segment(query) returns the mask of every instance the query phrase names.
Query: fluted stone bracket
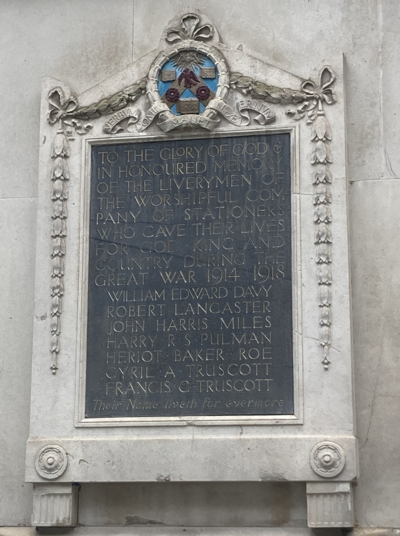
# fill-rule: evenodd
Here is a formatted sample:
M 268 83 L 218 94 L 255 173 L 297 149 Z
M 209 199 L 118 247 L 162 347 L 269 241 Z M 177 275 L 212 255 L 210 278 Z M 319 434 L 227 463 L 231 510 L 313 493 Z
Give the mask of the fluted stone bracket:
M 348 482 L 318 482 L 316 483 L 307 483 L 307 507 L 308 527 L 313 528 L 332 528 L 337 527 L 346 528 L 350 528 L 354 526 L 353 495 L 352 484 Z
M 57 484 L 34 484 L 33 489 L 33 504 L 32 525 L 35 527 L 74 527 L 77 525 L 79 485 L 69 484 Z

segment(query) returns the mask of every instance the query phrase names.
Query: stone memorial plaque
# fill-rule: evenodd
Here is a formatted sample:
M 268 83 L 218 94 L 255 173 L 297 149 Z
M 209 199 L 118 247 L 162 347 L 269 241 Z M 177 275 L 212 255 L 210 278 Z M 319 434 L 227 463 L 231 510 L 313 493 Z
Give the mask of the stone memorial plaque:
M 26 477 L 37 489 L 37 520 L 46 509 L 49 487 L 76 508 L 76 482 L 250 482 L 269 481 L 306 482 L 311 526 L 351 526 L 351 484 L 357 477 L 357 442 L 354 435 L 353 392 L 349 278 L 343 57 L 310 71 L 308 63 L 296 66 L 297 75 L 223 44 L 210 18 L 197 12 L 177 15 L 166 28 L 156 52 L 136 60 L 127 68 L 76 96 L 68 85 L 55 78 L 45 78 L 42 90 L 31 423 L 27 451 Z
M 289 133 L 263 133 L 217 138 L 125 142 L 92 146 L 91 155 L 86 394 L 86 418 L 275 415 L 292 415 L 294 410 L 293 371 L 291 226 L 291 146 Z

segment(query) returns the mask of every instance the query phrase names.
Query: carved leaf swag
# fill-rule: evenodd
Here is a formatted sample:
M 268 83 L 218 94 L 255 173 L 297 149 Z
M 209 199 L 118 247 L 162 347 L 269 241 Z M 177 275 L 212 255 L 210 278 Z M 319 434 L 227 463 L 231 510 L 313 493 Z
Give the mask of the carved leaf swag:
M 145 94 L 146 90 L 147 78 L 143 78 L 136 83 L 129 86 L 123 90 L 107 98 L 105 98 L 96 103 L 91 104 L 87 106 L 78 107 L 76 99 L 74 98 L 76 105 L 74 108 L 69 107 L 64 109 L 60 114 L 60 116 L 64 121 L 64 122 L 71 118 L 77 118 L 83 120 L 91 120 L 104 115 L 108 115 L 123 109 L 131 103 L 135 102 L 140 97 Z M 49 116 L 49 121 L 52 122 Z
M 60 350 L 61 319 L 62 309 L 62 300 L 64 293 L 64 259 L 66 252 L 66 244 L 65 239 L 67 235 L 67 204 L 68 194 L 66 183 L 70 178 L 68 162 L 71 153 L 70 142 L 73 138 L 73 130 L 80 135 L 86 134 L 93 126 L 89 124 L 84 125 L 79 121 L 67 118 L 77 109 L 77 99 L 72 94 L 67 100 L 62 89 L 56 86 L 48 95 L 49 105 L 48 120 L 50 124 L 58 124 L 58 129 L 51 146 L 51 155 L 52 161 L 51 180 L 53 184 L 52 193 L 52 221 L 51 232 L 52 242 L 51 257 L 52 261 L 51 278 L 51 341 L 50 350 L 52 357 L 52 364 L 50 368 L 54 375 L 58 369 L 58 354 Z
M 265 109 L 267 119 L 263 119 L 264 123 L 260 119 L 259 111 L 255 108 L 257 102 L 264 101 L 268 103 L 282 105 L 303 103 L 296 113 L 292 109 L 285 112 L 296 120 L 301 119 L 308 113 L 311 121 L 315 118 L 315 108 L 318 104 L 318 100 L 309 88 L 314 86 L 313 81 L 307 81 L 302 84 L 302 91 L 288 88 L 280 88 L 260 82 L 236 72 L 230 74 L 229 87 L 249 97 L 255 98 L 255 101 L 241 100 L 237 103 L 238 110 L 244 121 L 239 119 L 240 126 L 248 126 L 250 117 L 243 115 L 244 102 L 248 104 L 247 108 L 259 113 L 255 119 L 260 124 L 266 124 L 271 109 Z M 88 125 L 83 125 L 75 119 L 86 120 L 91 120 L 120 111 L 137 100 L 146 93 L 147 78 L 142 78 L 140 81 L 109 97 L 87 106 L 78 107 L 76 99 L 71 97 L 72 102 L 67 103 L 64 109 L 55 108 L 49 112 L 49 122 L 53 123 L 60 119 L 69 126 L 80 129 L 79 134 L 83 134 L 89 130 Z M 318 140 L 324 141 L 330 137 L 330 129 L 320 121 L 314 126 Z M 219 112 L 232 122 L 231 118 L 221 109 Z M 132 115 L 140 116 L 139 110 L 132 110 Z M 124 129 L 115 129 L 107 133 L 114 134 Z M 335 97 L 331 91 L 331 100 L 328 104 L 335 102 Z M 327 129 L 323 136 L 324 127 Z
M 272 104 L 296 104 L 304 102 L 307 97 L 305 93 L 297 90 L 272 86 L 243 75 L 237 72 L 233 72 L 230 76 L 230 88 L 257 99 L 261 99 Z
M 330 67 L 325 66 L 321 71 L 319 77 L 319 85 L 309 81 L 303 83 L 302 88 L 305 93 L 311 97 L 305 110 L 298 113 L 301 117 L 303 113 L 308 115 L 307 123 L 311 124 L 311 140 L 313 147 L 311 158 L 311 164 L 314 168 L 313 178 L 314 192 L 313 203 L 315 207 L 314 214 L 314 221 L 316 225 L 315 243 L 317 248 L 316 258 L 317 270 L 317 280 L 319 289 L 320 325 L 320 344 L 323 350 L 323 358 L 322 362 L 325 370 L 329 369 L 329 356 L 331 344 L 331 294 L 332 276 L 330 266 L 332 262 L 332 236 L 331 232 L 332 216 L 331 211 L 328 205 L 333 201 L 330 187 L 332 177 L 329 165 L 333 162 L 330 147 L 332 136 L 331 128 L 325 115 L 324 104 L 331 105 L 336 102 L 336 97 L 331 88 L 335 80 L 335 74 Z

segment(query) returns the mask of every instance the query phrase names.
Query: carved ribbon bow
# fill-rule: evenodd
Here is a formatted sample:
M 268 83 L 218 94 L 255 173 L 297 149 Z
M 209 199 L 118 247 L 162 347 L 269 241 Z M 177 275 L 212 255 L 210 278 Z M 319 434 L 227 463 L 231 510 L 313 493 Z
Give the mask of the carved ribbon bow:
M 323 104 L 333 105 L 336 101 L 336 96 L 331 87 L 335 81 L 336 77 L 335 72 L 328 66 L 326 66 L 321 69 L 319 76 L 319 86 L 311 80 L 308 80 L 302 83 L 301 88 L 307 102 L 300 106 L 296 112 L 292 110 L 288 110 L 287 114 L 292 116 L 296 120 L 303 118 L 307 112 L 308 118 L 308 123 L 312 123 L 317 116 L 324 116 Z
M 56 87 L 49 92 L 48 99 L 49 103 L 48 120 L 49 124 L 53 124 L 60 120 L 61 122 L 61 127 L 65 126 L 70 127 L 66 132 L 69 136 L 72 132 L 73 128 L 77 134 L 81 135 L 86 134 L 92 127 L 91 123 L 83 125 L 80 121 L 69 117 L 78 107 L 78 99 L 72 94 L 66 99 L 63 91 L 60 87 Z
M 48 121 L 51 124 L 55 124 L 58 120 L 71 113 L 77 108 L 78 104 L 76 97 L 72 95 L 67 99 L 66 99 L 63 91 L 60 87 L 56 87 L 49 92 L 48 98 L 49 102 Z
M 330 87 L 334 82 L 336 77 L 334 71 L 328 66 L 326 66 L 321 69 L 319 77 L 320 81 L 320 85 L 318 87 L 313 81 L 309 80 L 305 81 L 301 86 L 304 93 L 313 97 L 319 102 L 325 101 L 329 105 L 330 105 L 336 102 L 336 97 L 334 93 Z
M 304 81 L 301 87 L 303 92 L 308 96 L 312 98 L 311 99 L 307 106 L 308 115 L 311 121 L 315 120 L 316 112 L 316 108 L 318 105 L 317 115 L 324 115 L 323 106 L 324 102 L 329 105 L 336 103 L 336 96 L 331 87 L 334 82 L 336 77 L 334 71 L 328 66 L 324 66 L 320 72 L 319 77 L 320 82 L 318 87 L 312 80 Z
M 208 24 L 198 27 L 200 20 L 196 14 L 189 13 L 181 18 L 181 28 L 172 27 L 167 29 L 165 33 L 165 38 L 167 42 L 172 43 L 178 41 L 182 41 L 190 39 L 197 40 L 206 40 L 212 38 L 214 33 L 212 26 Z

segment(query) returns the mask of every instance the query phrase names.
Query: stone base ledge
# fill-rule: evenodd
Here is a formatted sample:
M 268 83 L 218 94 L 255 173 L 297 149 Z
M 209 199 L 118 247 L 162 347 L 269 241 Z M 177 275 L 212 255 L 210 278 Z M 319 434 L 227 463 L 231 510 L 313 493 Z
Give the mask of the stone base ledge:
M 38 530 L 32 527 L 8 527 L 0 528 L 0 536 L 37 536 L 41 534 L 57 536 L 65 535 L 74 536 L 342 536 L 342 529 L 319 529 L 317 532 L 309 528 L 287 528 L 265 527 L 163 527 L 159 526 L 155 527 L 140 526 L 118 527 L 87 527 L 79 526 L 75 528 L 41 528 Z
M 400 536 L 400 529 L 376 528 L 362 528 L 358 527 L 349 532 L 342 532 L 342 529 L 326 529 L 294 528 L 259 527 L 148 527 L 144 526 L 114 527 L 87 527 L 79 526 L 75 528 L 42 528 L 38 531 L 33 527 L 0 527 L 0 536 L 37 536 L 41 534 L 59 536 L 63 535 L 78 536 L 342 536 L 346 533 L 346 536 Z
M 349 536 L 400 536 L 400 528 L 371 528 L 355 527 L 352 532 L 347 535 Z
M 43 448 L 50 446 L 62 449 L 67 453 L 68 465 L 64 473 L 57 477 L 57 483 L 158 482 L 161 475 L 171 482 L 204 482 L 261 481 L 321 482 L 321 476 L 314 471 L 309 461 L 311 451 L 318 443 L 326 441 L 338 443 L 346 453 L 346 463 L 342 472 L 333 478 L 335 482 L 354 482 L 357 477 L 357 440 L 353 435 L 337 436 L 288 434 L 264 435 L 268 432 L 264 429 L 240 438 L 240 469 L 235 464 L 219 463 L 218 460 L 236 460 L 238 455 L 238 432 L 224 430 L 208 432 L 194 437 L 185 430 L 176 430 L 168 436 L 165 431 L 157 431 L 158 436 L 151 437 L 142 431 L 140 437 L 113 437 L 105 436 L 78 438 L 53 437 L 29 439 L 27 445 L 25 481 L 44 485 L 44 478 L 36 469 L 37 461 Z M 110 463 L 110 452 L 114 463 Z

